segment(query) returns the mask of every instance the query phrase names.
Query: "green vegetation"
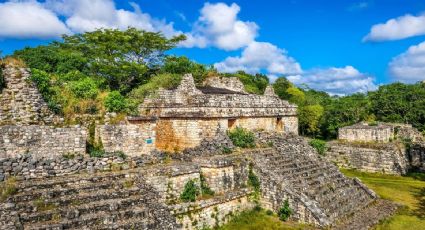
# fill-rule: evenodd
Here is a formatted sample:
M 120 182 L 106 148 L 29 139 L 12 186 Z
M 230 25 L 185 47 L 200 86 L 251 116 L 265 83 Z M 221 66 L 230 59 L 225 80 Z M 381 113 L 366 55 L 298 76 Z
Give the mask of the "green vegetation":
M 236 127 L 236 128 L 228 132 L 228 135 L 229 137 L 232 141 L 235 146 L 243 148 L 251 148 L 255 147 L 255 137 L 253 133 L 247 130 L 240 127 Z
M 206 179 L 205 177 L 201 172 L 200 177 L 201 193 L 201 194 L 204 198 L 207 197 L 213 196 L 215 193 L 208 185 L 206 181 Z
M 41 198 L 39 198 L 33 201 L 33 205 L 37 208 L 37 211 L 47 211 L 52 210 L 57 208 L 57 205 L 53 203 L 48 202 L 45 200 Z
M 260 191 L 260 180 L 257 175 L 256 176 L 253 170 L 252 171 L 253 165 L 252 163 L 249 164 L 248 175 L 248 185 L 252 187 L 257 195 L 259 195 Z
M 290 216 L 292 213 L 293 212 L 289 205 L 289 203 L 287 199 L 286 199 L 283 204 L 281 208 L 278 211 L 278 215 L 279 219 L 283 221 L 287 221 Z
M 200 190 L 198 186 L 195 182 L 194 180 L 189 180 L 185 185 L 184 189 L 180 196 L 180 199 L 185 202 L 194 202 L 196 199 L 200 194 Z
M 5 200 L 9 197 L 13 195 L 17 192 L 16 183 L 16 179 L 13 177 L 9 177 L 4 181 L 0 183 L 0 201 L 4 201 Z
M 245 211 L 239 214 L 226 224 L 216 229 L 221 230 L 236 230 L 234 229 L 241 230 L 299 230 L 303 229 L 304 230 L 315 229 L 311 226 L 307 225 L 289 221 L 283 222 L 275 215 L 271 212 L 272 213 L 259 209 L 254 209 L 249 211 Z
M 325 155 L 327 149 L 326 142 L 322 140 L 317 139 L 313 139 L 309 141 L 309 144 L 314 148 L 315 148 L 318 153 L 323 156 Z
M 422 229 L 425 224 L 425 181 L 416 179 L 416 178 L 423 179 L 425 176 L 417 173 L 412 176 L 397 176 L 374 173 L 368 173 L 351 170 L 340 170 L 346 175 L 352 177 L 357 177 L 370 188 L 376 192 L 382 199 L 388 199 L 405 206 L 394 216 L 378 225 L 375 229 L 382 230 L 402 230 L 410 230 Z

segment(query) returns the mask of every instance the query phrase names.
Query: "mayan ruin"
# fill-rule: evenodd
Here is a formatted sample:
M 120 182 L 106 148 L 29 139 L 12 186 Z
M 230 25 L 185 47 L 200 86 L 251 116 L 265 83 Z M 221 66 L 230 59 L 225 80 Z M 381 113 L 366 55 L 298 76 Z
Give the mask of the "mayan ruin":
M 418 1 L 305 1 L 184 1 L 50 0 L 0 0 L 0 230 L 317 230 L 425 230 L 425 74 L 425 42 L 416 44 L 425 34 L 424 5 Z

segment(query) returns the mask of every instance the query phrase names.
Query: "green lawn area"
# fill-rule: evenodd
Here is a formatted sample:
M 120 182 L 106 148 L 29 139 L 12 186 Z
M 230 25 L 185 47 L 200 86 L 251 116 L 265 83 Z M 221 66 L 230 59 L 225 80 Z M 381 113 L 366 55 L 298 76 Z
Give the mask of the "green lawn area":
M 271 215 L 267 215 L 265 210 L 254 210 L 242 212 L 242 213 L 235 217 L 228 223 L 218 228 L 218 230 L 295 230 L 314 229 L 312 226 L 305 225 L 290 221 L 284 222 L 280 221 L 278 217 L 275 214 Z
M 424 174 L 417 174 L 409 176 L 399 176 L 387 175 L 376 173 L 368 173 L 351 170 L 342 169 L 341 171 L 347 176 L 352 177 L 358 177 L 361 181 L 378 194 L 381 198 L 388 199 L 405 206 L 396 215 L 380 224 L 380 225 L 375 228 L 378 230 L 412 230 L 425 229 L 425 187 Z

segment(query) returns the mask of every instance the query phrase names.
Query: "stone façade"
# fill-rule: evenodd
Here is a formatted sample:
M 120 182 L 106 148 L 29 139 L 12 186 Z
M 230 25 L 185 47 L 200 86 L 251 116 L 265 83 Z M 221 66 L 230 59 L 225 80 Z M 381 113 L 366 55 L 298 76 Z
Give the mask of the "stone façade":
M 242 127 L 251 130 L 259 130 L 289 133 L 298 133 L 297 107 L 277 97 L 271 86 L 268 86 L 264 95 L 249 94 L 244 91 L 242 83 L 236 78 L 225 78 L 213 77 L 206 80 L 203 87 L 196 88 L 192 75 L 186 73 L 177 89 L 169 90 L 160 89 L 157 93 L 146 99 L 139 109 L 142 117 L 133 119 L 134 123 L 138 121 L 144 126 L 149 118 L 155 118 L 155 135 L 152 135 L 156 149 L 173 152 L 180 151 L 186 148 L 196 147 L 204 139 L 212 138 L 218 134 L 222 134 L 236 127 Z

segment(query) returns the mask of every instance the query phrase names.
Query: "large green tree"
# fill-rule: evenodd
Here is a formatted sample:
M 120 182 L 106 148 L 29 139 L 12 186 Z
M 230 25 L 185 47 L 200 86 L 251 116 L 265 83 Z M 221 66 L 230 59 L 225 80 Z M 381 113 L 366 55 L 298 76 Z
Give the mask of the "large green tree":
M 64 41 L 56 44 L 60 47 L 65 50 L 79 51 L 87 60 L 87 65 L 89 69 L 89 73 L 98 77 L 105 78 L 111 90 L 118 90 L 124 94 L 128 92 L 136 85 L 147 82 L 149 78 L 149 70 L 158 68 L 165 56 L 165 51 L 169 50 L 175 47 L 177 43 L 185 39 L 185 35 L 176 36 L 168 39 L 159 33 L 142 31 L 134 28 L 130 28 L 124 31 L 116 29 L 101 29 L 91 32 L 69 36 L 64 36 Z

